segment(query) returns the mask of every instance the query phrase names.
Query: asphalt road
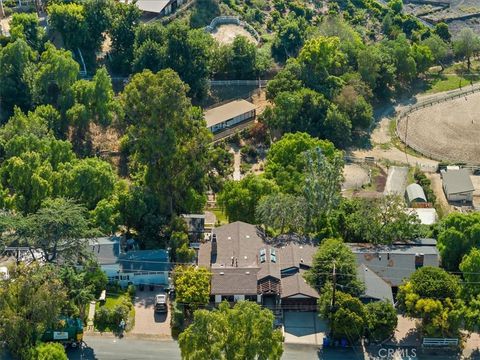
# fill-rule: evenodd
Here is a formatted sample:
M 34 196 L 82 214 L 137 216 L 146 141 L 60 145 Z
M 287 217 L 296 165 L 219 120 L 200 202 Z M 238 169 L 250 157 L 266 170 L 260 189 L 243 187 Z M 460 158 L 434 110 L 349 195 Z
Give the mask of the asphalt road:
M 172 341 L 148 340 L 144 340 L 128 338 L 121 339 L 109 337 L 93 336 L 85 336 L 86 347 L 82 350 L 70 350 L 68 354 L 70 360 L 143 360 L 156 359 L 181 360 L 180 351 L 176 342 Z M 293 345 L 287 345 L 282 359 L 289 360 L 318 359 L 319 355 L 316 348 L 311 346 Z M 322 359 L 352 359 L 352 357 L 322 357 Z

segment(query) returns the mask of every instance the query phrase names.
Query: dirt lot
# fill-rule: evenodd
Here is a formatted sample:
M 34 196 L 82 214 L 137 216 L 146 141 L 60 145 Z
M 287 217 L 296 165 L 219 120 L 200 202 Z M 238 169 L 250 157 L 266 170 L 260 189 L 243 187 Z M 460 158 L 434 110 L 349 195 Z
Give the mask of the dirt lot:
M 422 109 L 410 114 L 408 120 L 407 143 L 414 148 L 431 157 L 440 160 L 463 162 L 474 164 L 480 163 L 480 116 L 480 92 L 470 96 L 448 101 Z M 398 124 L 399 136 L 404 140 L 407 122 L 405 119 Z
M 219 43 L 224 44 L 231 44 L 236 36 L 241 35 L 246 37 L 254 43 L 257 43 L 256 39 L 245 29 L 241 26 L 232 24 L 225 25 L 221 25 L 216 28 L 212 35 Z

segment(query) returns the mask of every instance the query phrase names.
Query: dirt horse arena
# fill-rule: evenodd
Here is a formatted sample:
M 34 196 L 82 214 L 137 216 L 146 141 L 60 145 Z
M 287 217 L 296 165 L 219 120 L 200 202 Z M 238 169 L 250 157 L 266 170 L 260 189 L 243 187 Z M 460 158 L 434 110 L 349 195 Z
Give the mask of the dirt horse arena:
M 400 139 L 425 156 L 438 160 L 457 162 L 464 162 L 470 164 L 480 164 L 480 92 L 470 95 L 439 103 L 413 112 L 406 117 L 399 120 L 397 129 Z
M 222 24 L 217 27 L 212 33 L 212 35 L 219 43 L 224 44 L 231 44 L 236 36 L 241 35 L 245 37 L 257 45 L 256 39 L 243 27 L 239 25 L 231 24 Z

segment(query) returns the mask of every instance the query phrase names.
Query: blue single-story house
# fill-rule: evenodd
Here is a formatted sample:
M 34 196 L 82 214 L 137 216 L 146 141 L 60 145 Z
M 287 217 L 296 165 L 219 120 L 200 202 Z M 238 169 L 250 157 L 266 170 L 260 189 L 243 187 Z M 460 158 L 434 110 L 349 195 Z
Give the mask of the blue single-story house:
M 89 241 L 89 247 L 100 266 L 107 276 L 110 282 L 117 282 L 123 287 L 130 285 L 144 285 L 169 286 L 169 273 L 171 269 L 171 265 L 169 259 L 169 254 L 167 250 L 138 250 L 134 241 L 130 239 L 126 240 L 123 238 L 114 236 L 91 239 Z

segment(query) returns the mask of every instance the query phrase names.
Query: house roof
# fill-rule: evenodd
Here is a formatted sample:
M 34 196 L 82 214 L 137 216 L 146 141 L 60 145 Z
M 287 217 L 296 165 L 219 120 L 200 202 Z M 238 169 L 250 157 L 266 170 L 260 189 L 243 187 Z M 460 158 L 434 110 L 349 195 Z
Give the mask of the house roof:
M 211 290 L 212 295 L 257 295 L 257 276 L 258 268 L 215 268 L 217 269 L 212 269 Z
M 460 169 L 458 170 L 447 170 L 445 173 L 444 171 L 442 176 L 444 189 L 448 196 L 449 195 L 463 193 L 468 192 L 472 192 L 475 190 L 472 182 L 469 175 L 468 171 L 465 169 Z
M 213 273 L 212 282 L 212 287 L 218 290 L 218 286 L 213 286 L 216 282 L 220 272 L 224 272 L 221 279 L 222 291 L 235 292 L 239 285 L 235 280 L 239 275 L 232 275 L 231 281 L 225 281 L 231 276 L 230 271 L 242 273 L 255 270 L 256 280 L 259 286 L 259 293 L 271 291 L 278 292 L 283 288 L 283 282 L 287 283 L 287 292 L 294 286 L 294 279 L 282 280 L 282 270 L 286 269 L 295 268 L 300 271 L 311 266 L 316 247 L 311 244 L 300 243 L 297 239 L 287 239 L 280 243 L 270 243 L 265 241 L 265 235 L 257 226 L 241 222 L 235 222 L 213 229 L 212 240 L 201 244 L 199 251 L 198 262 L 199 266 L 210 267 Z M 299 286 L 309 296 L 313 293 L 303 289 L 303 277 L 302 284 L 296 285 L 297 291 Z M 214 237 L 216 241 L 216 255 L 212 250 Z
M 169 254 L 167 250 L 136 250 L 121 254 L 119 259 L 123 272 L 148 271 L 166 271 L 170 270 Z
M 120 252 L 120 237 L 103 237 L 99 238 L 89 239 L 88 246 L 100 265 L 109 265 L 118 263 Z
M 253 110 L 256 108 L 255 105 L 245 100 L 241 99 L 242 100 L 236 100 L 220 106 L 214 108 L 208 109 L 205 113 L 205 118 L 207 125 L 207 127 L 211 127 L 248 112 Z
M 219 267 L 232 267 L 232 257 L 234 261 L 233 267 L 258 267 L 258 261 L 259 249 L 266 247 L 262 238 L 264 236 L 262 232 L 257 226 L 238 221 L 214 229 L 212 235 L 216 235 L 217 249 L 217 254 L 212 263 L 212 268 Z M 199 265 L 209 267 L 211 259 L 211 250 L 212 242 L 207 242 L 208 246 L 201 245 L 199 255 Z
M 314 298 L 319 298 L 318 294 L 306 281 L 303 277 L 304 271 L 302 270 L 295 274 L 281 279 L 281 290 L 282 288 L 281 298 L 287 298 L 296 295 L 302 295 Z
M 384 280 L 373 271 L 364 264 L 360 264 L 357 269 L 357 276 L 365 285 L 365 294 L 362 296 L 374 299 L 383 300 L 387 300 L 393 304 L 393 296 L 391 286 Z
M 137 0 L 136 2 L 131 0 L 121 0 L 121 2 L 126 3 L 135 3 L 138 8 L 142 11 L 144 12 L 159 13 L 170 3 L 170 0 Z
M 415 260 L 417 255 L 423 255 L 425 260 L 424 265 L 435 266 L 439 266 L 439 254 L 436 246 L 409 244 L 379 245 L 365 244 L 353 244 L 349 243 L 348 245 L 356 257 L 358 266 L 363 264 L 374 272 L 386 282 L 392 286 L 398 286 L 416 270 Z
M 411 202 L 415 200 L 420 200 L 424 202 L 428 202 L 423 189 L 419 184 L 413 183 L 406 187 L 406 192 L 408 201 Z

